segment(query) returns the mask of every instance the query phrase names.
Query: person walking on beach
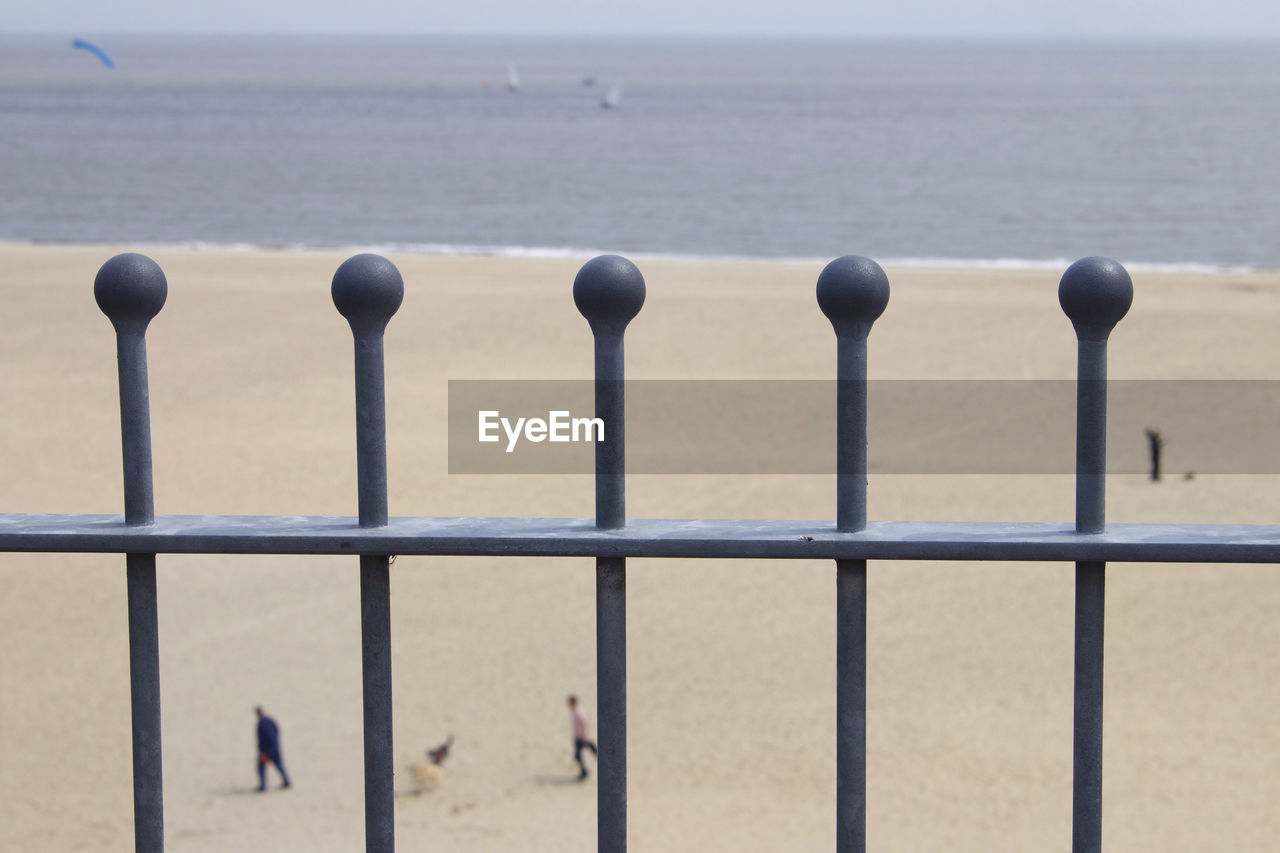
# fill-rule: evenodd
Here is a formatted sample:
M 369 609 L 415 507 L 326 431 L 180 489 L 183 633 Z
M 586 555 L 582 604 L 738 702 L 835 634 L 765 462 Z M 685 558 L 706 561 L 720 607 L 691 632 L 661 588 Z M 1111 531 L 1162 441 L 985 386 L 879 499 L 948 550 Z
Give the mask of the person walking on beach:
M 274 720 L 264 712 L 261 706 L 254 708 L 258 719 L 256 734 L 257 738 L 258 757 L 257 768 L 259 779 L 258 791 L 266 791 L 266 772 L 268 762 L 273 763 L 283 779 L 282 788 L 289 788 L 291 783 L 282 761 L 280 746 L 279 728 Z
M 574 743 L 574 759 L 581 770 L 577 780 L 582 781 L 588 778 L 589 774 L 582 757 L 582 751 L 585 749 L 590 751 L 592 755 L 597 755 L 597 749 L 595 743 L 588 738 L 588 726 L 585 712 L 579 704 L 576 696 L 569 695 L 567 701 L 571 716 L 572 732 Z

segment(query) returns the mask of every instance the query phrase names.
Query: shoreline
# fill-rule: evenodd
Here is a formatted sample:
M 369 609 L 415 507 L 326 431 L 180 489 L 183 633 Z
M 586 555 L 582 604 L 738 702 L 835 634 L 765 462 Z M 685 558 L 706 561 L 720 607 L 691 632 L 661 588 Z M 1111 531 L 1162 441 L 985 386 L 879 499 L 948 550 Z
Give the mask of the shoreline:
M 0 250 L 64 250 L 101 249 L 113 252 L 135 251 L 247 254 L 373 253 L 387 255 L 459 258 L 551 260 L 586 260 L 602 254 L 618 254 L 634 261 L 687 263 L 766 264 L 824 264 L 835 258 L 792 256 L 754 256 L 707 254 L 691 254 L 562 247 L 429 244 L 269 244 L 184 241 L 171 243 L 142 241 L 126 243 L 23 240 L 0 240 Z M 885 268 L 933 270 L 1063 271 L 1078 258 L 1035 259 L 1014 257 L 969 259 L 964 258 L 894 257 L 871 257 Z M 1129 272 L 1144 273 L 1206 275 L 1270 275 L 1280 273 L 1280 269 L 1246 264 L 1221 264 L 1193 261 L 1126 261 L 1117 258 Z

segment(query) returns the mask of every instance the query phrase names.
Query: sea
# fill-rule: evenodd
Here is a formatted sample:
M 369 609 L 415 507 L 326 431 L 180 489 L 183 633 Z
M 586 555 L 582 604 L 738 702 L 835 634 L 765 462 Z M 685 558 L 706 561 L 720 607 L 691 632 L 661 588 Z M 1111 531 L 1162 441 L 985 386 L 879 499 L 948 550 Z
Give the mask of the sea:
M 560 256 L 615 252 L 637 257 L 828 259 L 855 252 L 887 263 L 1052 265 L 1099 253 L 1133 266 L 1204 270 L 1280 268 L 1280 42 L 467 37 L 99 36 L 0 36 L 0 242 L 150 244 L 229 247 L 364 247 L 403 252 Z M 71 41 L 86 37 L 111 57 L 113 68 Z

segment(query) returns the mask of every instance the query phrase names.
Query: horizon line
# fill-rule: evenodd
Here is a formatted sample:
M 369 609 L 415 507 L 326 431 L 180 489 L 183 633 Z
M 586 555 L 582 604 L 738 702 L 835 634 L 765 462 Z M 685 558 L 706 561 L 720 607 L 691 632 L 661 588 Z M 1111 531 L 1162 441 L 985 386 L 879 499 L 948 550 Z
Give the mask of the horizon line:
M 602 39 L 615 41 L 652 39 L 703 40 L 786 41 L 790 40 L 948 42 L 1127 42 L 1158 43 L 1271 42 L 1280 41 L 1280 33 L 1235 32 L 1223 33 L 1186 32 L 1180 33 L 1119 32 L 1057 33 L 1034 31 L 992 32 L 833 32 L 799 31 L 790 33 L 770 32 L 725 32 L 651 31 L 622 33 L 615 31 L 578 30 L 522 32 L 466 30 L 422 30 L 418 31 L 338 28 L 298 30 L 266 29 L 228 29 L 220 30 L 177 28 L 99 28 L 91 27 L 74 29 L 10 29 L 0 34 L 0 39 L 38 37 L 61 38 L 84 33 L 117 37 L 173 37 L 360 38 L 365 37 L 396 38 L 557 39 Z

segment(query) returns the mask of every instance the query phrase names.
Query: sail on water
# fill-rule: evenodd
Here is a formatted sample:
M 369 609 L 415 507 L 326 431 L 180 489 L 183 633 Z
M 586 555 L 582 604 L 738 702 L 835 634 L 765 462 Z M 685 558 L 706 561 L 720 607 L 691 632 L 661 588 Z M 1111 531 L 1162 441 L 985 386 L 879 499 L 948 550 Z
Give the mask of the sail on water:
M 619 81 L 612 84 L 600 102 L 603 109 L 612 109 L 618 106 L 620 102 L 622 91 L 622 83 Z

